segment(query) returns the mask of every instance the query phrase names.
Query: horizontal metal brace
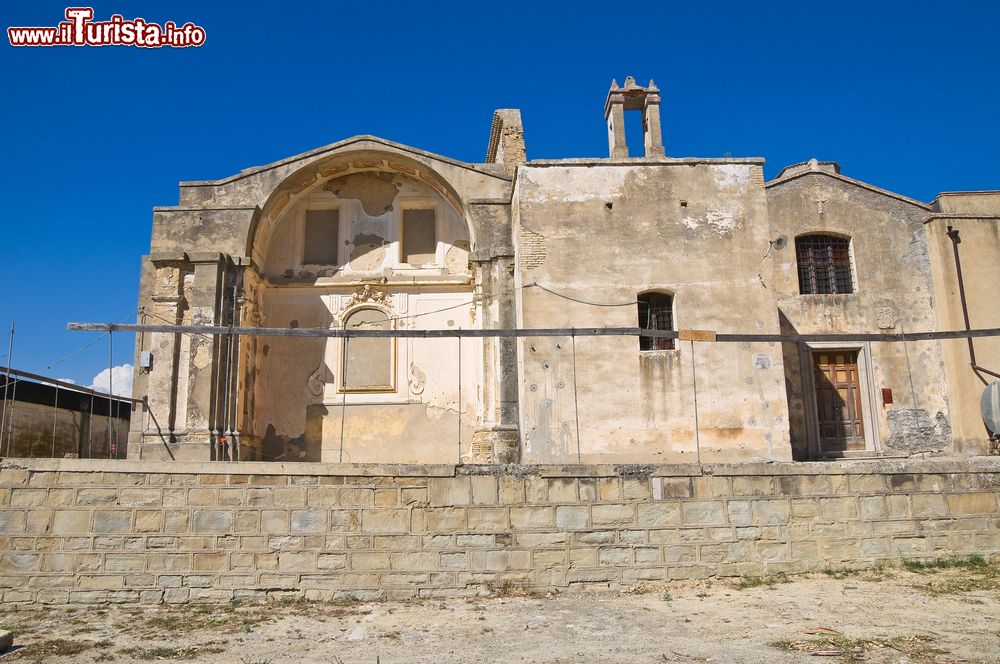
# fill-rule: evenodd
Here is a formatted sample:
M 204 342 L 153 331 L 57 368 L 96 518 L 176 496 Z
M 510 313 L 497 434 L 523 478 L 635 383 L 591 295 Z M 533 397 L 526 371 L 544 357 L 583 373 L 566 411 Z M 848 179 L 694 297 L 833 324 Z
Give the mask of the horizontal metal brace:
M 154 324 L 68 323 L 67 330 L 74 331 L 133 333 L 150 332 L 223 336 L 231 335 L 272 337 L 385 338 L 463 338 L 506 337 L 526 338 L 531 337 L 639 336 L 651 338 L 676 339 L 679 334 L 675 331 L 647 330 L 636 327 L 498 329 L 376 330 L 331 328 L 274 328 L 264 327 Z M 1000 336 L 1000 327 L 987 329 L 923 332 L 859 334 L 735 334 L 717 333 L 715 341 L 722 342 L 895 342 L 957 339 Z

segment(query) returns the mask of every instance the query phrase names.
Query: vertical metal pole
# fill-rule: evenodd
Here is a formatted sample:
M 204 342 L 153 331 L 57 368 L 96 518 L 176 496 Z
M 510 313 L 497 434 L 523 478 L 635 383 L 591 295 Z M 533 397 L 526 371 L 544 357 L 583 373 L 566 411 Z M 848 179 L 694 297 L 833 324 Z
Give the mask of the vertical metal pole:
M 700 433 L 698 417 L 697 386 L 694 341 L 690 341 L 693 385 L 694 409 L 695 424 L 696 446 L 696 462 L 701 464 L 700 449 Z
M 349 337 L 345 336 L 343 340 L 341 388 L 342 392 L 342 409 L 340 433 L 340 441 L 339 462 L 343 464 L 344 450 L 344 438 L 346 415 L 347 387 L 347 373 L 349 348 L 348 350 Z
M 109 344 L 108 348 L 109 356 L 109 377 L 108 400 L 107 430 L 108 438 L 108 457 L 110 458 L 113 444 L 112 431 L 112 417 L 111 413 L 113 386 L 113 332 L 109 330 Z
M 92 458 L 92 441 L 93 425 L 94 403 L 94 394 L 91 392 L 90 397 L 88 425 L 88 435 L 87 458 Z
M 462 336 L 457 336 L 458 344 L 458 402 L 457 406 L 458 412 L 458 453 L 457 462 L 460 466 L 461 462 L 462 426 L 462 370 Z
M 907 342 L 905 336 L 905 331 L 901 322 L 900 324 L 900 328 L 902 339 L 902 344 L 908 372 L 908 376 L 911 389 L 912 406 L 915 410 L 917 407 L 917 402 L 909 355 L 908 356 Z
M 575 329 L 574 327 L 571 337 L 572 342 L 573 376 L 574 402 L 574 408 L 576 424 L 577 453 L 578 459 L 578 463 L 582 463 L 580 429 L 579 407 L 578 398 L 577 369 L 577 357 L 575 337 Z
M 0 414 L 0 453 L 3 449 L 4 435 L 4 424 L 6 420 L 7 402 L 8 389 L 11 383 L 10 376 L 10 371 L 12 359 L 12 352 L 14 333 L 14 323 L 11 322 L 9 341 L 9 345 L 7 357 L 7 365 L 5 377 L 2 414 Z M 11 445 L 8 439 L 8 447 Z
M 51 443 L 51 458 L 55 458 L 56 432 L 58 409 L 59 386 L 55 384 L 55 394 L 53 414 L 52 442 Z

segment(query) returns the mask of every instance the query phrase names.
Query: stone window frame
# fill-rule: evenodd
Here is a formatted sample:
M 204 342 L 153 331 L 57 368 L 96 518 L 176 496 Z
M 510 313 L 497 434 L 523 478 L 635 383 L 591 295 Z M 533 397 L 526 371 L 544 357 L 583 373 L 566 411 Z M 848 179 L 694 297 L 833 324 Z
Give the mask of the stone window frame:
M 677 327 L 677 301 L 676 294 L 672 291 L 668 289 L 658 288 L 653 288 L 639 292 L 636 297 L 637 307 L 637 316 L 640 315 L 638 311 L 642 301 L 643 296 L 654 295 L 664 296 L 670 298 L 670 327 L 663 331 L 676 331 Z M 670 339 L 658 339 L 639 337 L 639 353 L 645 353 L 671 351 L 677 350 L 676 340 Z M 655 341 L 665 345 L 659 348 L 655 347 L 643 348 L 643 343 L 644 339 L 648 339 L 651 344 L 655 346 Z M 651 329 L 661 329 L 659 328 L 648 328 Z
M 859 386 L 861 392 L 862 418 L 865 440 L 864 454 L 875 455 L 882 453 L 880 429 L 876 421 L 876 414 L 880 413 L 880 404 L 873 388 L 875 384 L 870 342 L 855 343 L 827 342 L 803 342 L 800 346 L 800 374 L 802 379 L 803 403 L 805 414 L 809 460 L 821 459 L 819 445 L 819 425 L 816 401 L 816 390 L 813 366 L 813 351 L 848 351 L 857 353 Z M 845 457 L 856 456 L 849 453 Z
M 390 385 L 359 388 L 351 388 L 347 386 L 347 374 L 345 367 L 347 353 L 348 339 L 344 336 L 339 344 L 338 355 L 339 361 L 338 372 L 340 377 L 337 383 L 337 392 L 344 395 L 357 394 L 382 394 L 391 395 L 398 394 L 398 360 L 399 346 L 397 337 L 389 337 L 391 358 Z M 388 309 L 368 303 L 363 303 L 344 311 L 341 316 L 340 328 L 345 329 L 351 317 L 363 310 L 375 311 L 385 316 L 389 324 L 387 329 L 392 330 L 397 329 L 398 320 Z
M 815 230 L 797 234 L 794 239 L 796 279 L 798 294 L 804 296 L 814 296 L 818 295 L 829 296 L 848 296 L 857 294 L 860 290 L 855 258 L 855 242 L 853 237 L 850 233 L 826 230 Z M 833 293 L 803 292 L 801 277 L 801 261 L 798 246 L 800 240 L 807 238 L 817 238 L 817 237 L 838 239 L 847 241 L 848 259 L 848 266 L 851 282 L 851 293 Z

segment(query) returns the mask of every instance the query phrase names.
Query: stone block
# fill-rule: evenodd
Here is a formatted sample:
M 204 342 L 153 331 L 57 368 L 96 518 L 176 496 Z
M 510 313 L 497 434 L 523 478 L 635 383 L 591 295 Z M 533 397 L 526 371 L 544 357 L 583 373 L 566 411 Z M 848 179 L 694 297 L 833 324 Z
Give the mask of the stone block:
M 93 520 L 92 533 L 99 534 L 126 533 L 131 532 L 131 526 L 132 512 L 127 510 L 95 510 Z
M 946 497 L 948 509 L 950 513 L 956 515 L 979 514 L 992 514 L 998 511 L 998 497 L 996 493 L 981 493 L 951 494 Z
M 228 552 L 197 552 L 193 554 L 192 565 L 192 571 L 201 572 L 227 572 L 229 569 L 229 556 Z
M 216 489 L 212 488 L 193 488 L 188 491 L 187 502 L 187 506 L 208 507 L 213 507 L 218 505 L 218 494 Z M 255 490 L 251 489 L 247 493 L 259 492 L 259 489 Z M 248 501 L 248 504 L 256 505 L 262 503 L 256 503 Z
M 470 477 L 446 477 L 444 478 L 430 478 L 428 486 L 429 490 L 429 501 L 431 506 L 465 506 L 472 503 L 472 491 Z
M 914 494 L 911 498 L 911 504 L 914 517 L 943 517 L 948 515 L 948 504 L 944 495 L 933 493 L 926 494 Z
M 504 507 L 470 507 L 467 511 L 467 517 L 468 529 L 474 531 L 497 532 L 509 530 L 510 526 L 508 519 L 507 512 L 508 508 Z
M 348 558 L 347 554 L 322 553 L 317 555 L 316 562 L 316 568 L 323 571 L 332 570 L 346 569 L 348 564 Z
M 547 480 L 538 476 L 528 476 L 524 478 L 525 502 L 531 504 L 549 502 L 548 495 L 548 484 Z
M 764 476 L 738 476 L 732 478 L 733 486 L 733 495 L 738 496 L 769 496 L 775 494 L 775 483 L 773 478 Z M 789 485 L 794 484 L 794 493 L 796 494 L 800 492 L 798 477 L 786 477 L 781 479 L 786 481 Z
M 547 569 L 556 568 L 563 569 L 566 565 L 567 551 L 563 549 L 539 549 L 531 552 L 532 560 L 532 568 L 536 569 L 540 568 Z
M 278 554 L 278 572 L 314 572 L 317 568 L 317 554 L 314 552 L 308 552 L 301 551 L 297 552 L 282 552 Z
M 25 508 L 26 507 L 37 507 L 47 504 L 47 489 L 43 488 L 16 488 L 8 490 L 10 494 L 9 503 L 11 507 Z M 116 499 L 116 494 L 114 490 L 110 490 L 112 505 Z M 110 504 L 105 502 L 100 502 L 96 503 L 79 503 L 88 505 L 97 504 Z M 108 497 L 102 494 L 102 498 Z M 83 490 L 86 491 L 96 491 L 94 490 Z M 105 490 L 95 490 L 106 492 Z
M 394 570 L 411 571 L 434 571 L 439 569 L 440 561 L 440 554 L 436 552 L 401 552 L 399 553 L 391 553 L 389 557 L 389 567 Z
M 598 494 L 600 501 L 605 502 L 612 502 L 622 500 L 622 493 L 621 478 L 613 477 L 615 478 L 601 478 L 597 480 Z
M 858 511 L 854 498 L 848 497 L 837 497 L 833 498 L 818 498 L 821 516 L 825 519 L 836 521 L 848 521 L 856 519 L 858 515 Z
M 462 531 L 466 529 L 466 513 L 464 508 L 446 507 L 442 508 L 429 508 L 424 511 L 426 528 L 430 532 L 441 532 L 448 533 L 458 531 Z
M 657 564 L 661 562 L 661 550 L 657 547 L 636 547 L 634 550 L 635 564 Z
M 599 555 L 598 557 L 600 565 L 627 565 L 632 563 L 632 549 L 628 547 L 601 547 L 599 550 Z
M 410 509 L 403 509 L 384 508 L 386 509 L 362 509 L 362 531 L 372 533 L 408 533 L 410 522 Z
M 498 498 L 500 503 L 508 505 L 513 504 L 517 504 L 525 502 L 525 498 L 524 479 L 516 476 L 505 475 L 498 478 Z
M 313 533 L 324 533 L 327 529 L 327 511 L 320 509 L 298 509 L 291 511 L 290 520 L 290 532 L 294 534 Z
M 729 500 L 726 504 L 729 520 L 730 523 L 735 526 L 747 526 L 752 524 L 753 520 L 750 501 L 733 500 Z
M 588 528 L 589 514 L 589 508 L 586 506 L 569 506 L 561 505 L 556 508 L 556 527 L 561 529 L 570 530 L 584 530 Z
M 682 523 L 689 525 L 721 525 L 726 524 L 727 514 L 724 503 L 721 500 L 717 501 L 693 501 L 682 503 Z
M 495 545 L 495 537 L 492 535 L 459 534 L 456 538 L 456 543 L 459 548 L 466 548 L 491 547 Z
M 89 532 L 89 512 L 72 512 L 60 511 L 55 513 L 57 519 L 61 517 L 59 524 L 62 530 L 55 532 L 55 522 L 53 526 L 53 533 L 60 534 Z M 2 510 L 0 514 L 0 535 L 13 535 L 25 532 L 26 524 L 26 513 L 22 511 Z M 79 517 L 72 517 L 73 514 L 82 515 L 82 523 L 78 523 Z
M 511 528 L 518 530 L 526 530 L 550 528 L 555 527 L 555 512 L 553 507 L 510 507 L 510 520 Z
M 635 525 L 636 521 L 636 504 L 629 504 L 602 503 L 591 506 L 591 514 L 592 522 L 595 527 L 604 526 L 626 526 Z
M 390 554 L 383 552 L 355 552 L 350 555 L 350 565 L 352 570 L 388 570 L 390 567 Z
M 592 479 L 578 479 L 578 494 L 580 502 L 596 502 L 599 498 L 597 481 Z
M 497 504 L 499 496 L 498 482 L 496 477 L 492 476 L 472 476 L 470 478 L 472 493 L 472 503 L 476 505 L 493 505 Z
M 401 489 L 400 502 L 401 506 L 423 506 L 428 504 L 429 496 L 427 487 L 408 487 Z
M 569 534 L 565 532 L 553 532 L 548 533 L 517 533 L 516 540 L 518 546 L 530 548 L 562 546 L 569 542 Z M 606 540 L 613 543 L 614 539 L 613 533 L 609 533 L 610 537 Z M 587 536 L 587 533 L 582 534 Z
M 790 516 L 790 502 L 786 500 L 757 500 L 753 502 L 752 509 L 754 517 L 754 523 L 757 525 L 774 525 L 787 523 Z
M 555 503 L 576 503 L 579 499 L 577 480 L 573 478 L 549 478 L 547 481 L 547 492 L 548 502 Z
M 232 512 L 219 510 L 195 510 L 193 514 L 193 531 L 196 533 L 208 533 L 219 534 L 231 532 L 234 524 L 234 516 Z M 95 522 L 97 516 L 95 512 Z

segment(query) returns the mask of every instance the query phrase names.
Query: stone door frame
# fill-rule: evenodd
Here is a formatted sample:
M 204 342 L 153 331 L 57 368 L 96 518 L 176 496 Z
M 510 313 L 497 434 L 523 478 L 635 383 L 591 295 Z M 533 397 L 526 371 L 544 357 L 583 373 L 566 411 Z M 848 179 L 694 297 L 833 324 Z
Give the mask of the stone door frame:
M 809 459 L 825 459 L 820 446 L 819 418 L 816 400 L 815 372 L 813 354 L 817 351 L 848 351 L 857 353 L 857 368 L 862 410 L 862 419 L 865 442 L 865 450 L 844 452 L 843 457 L 880 454 L 881 450 L 881 442 L 878 428 L 875 423 L 874 415 L 878 409 L 873 389 L 874 381 L 871 371 L 871 348 L 869 342 L 850 344 L 835 342 L 803 342 L 800 346 L 800 369 L 803 380 L 804 401 L 808 440 Z

